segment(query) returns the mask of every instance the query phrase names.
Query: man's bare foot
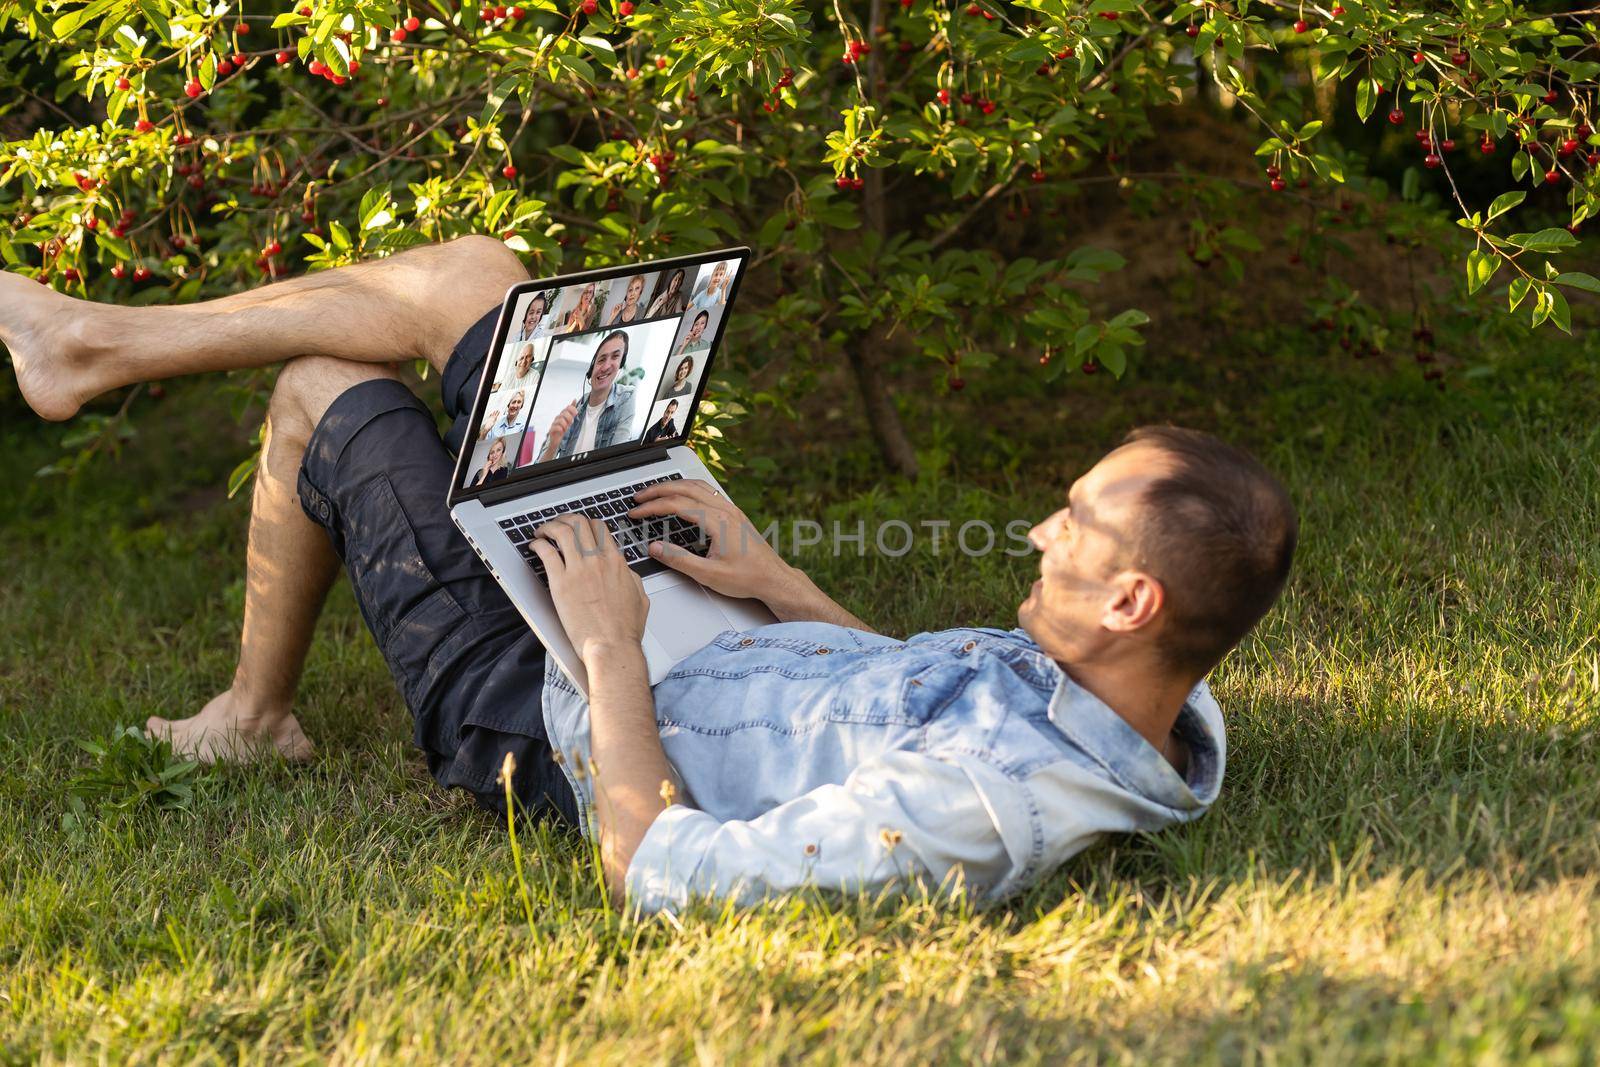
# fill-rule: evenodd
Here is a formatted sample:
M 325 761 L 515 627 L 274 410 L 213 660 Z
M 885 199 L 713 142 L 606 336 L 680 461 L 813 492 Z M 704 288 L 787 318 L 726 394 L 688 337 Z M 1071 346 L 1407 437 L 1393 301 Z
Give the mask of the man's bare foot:
M 103 391 L 91 381 L 89 353 L 83 339 L 93 331 L 88 320 L 100 316 L 99 306 L 61 294 L 29 278 L 17 274 L 0 272 L 0 340 L 10 353 L 22 395 L 33 410 L 45 420 L 60 421 L 73 417 L 84 402 Z
M 145 727 L 152 736 L 169 739 L 176 753 L 191 756 L 205 763 L 222 761 L 249 762 L 275 751 L 289 761 L 302 761 L 311 758 L 313 747 L 294 716 L 286 711 L 269 718 L 249 709 L 230 689 L 215 697 L 195 716 L 180 721 L 151 716 Z

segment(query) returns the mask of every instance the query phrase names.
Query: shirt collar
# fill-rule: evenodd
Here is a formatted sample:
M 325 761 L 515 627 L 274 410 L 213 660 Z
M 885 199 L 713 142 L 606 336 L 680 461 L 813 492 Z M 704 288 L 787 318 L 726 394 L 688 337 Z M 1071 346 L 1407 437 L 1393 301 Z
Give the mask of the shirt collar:
M 1099 762 L 1118 784 L 1150 800 L 1180 811 L 1199 811 L 1211 806 L 1219 792 L 1225 761 L 1226 740 L 1220 709 L 1204 679 L 1192 689 L 1179 713 L 1174 730 L 1190 749 L 1187 775 L 1180 775 L 1161 753 L 1104 702 L 1077 683 L 1056 664 L 1058 681 L 1047 708 L 1048 717 L 1068 738 Z

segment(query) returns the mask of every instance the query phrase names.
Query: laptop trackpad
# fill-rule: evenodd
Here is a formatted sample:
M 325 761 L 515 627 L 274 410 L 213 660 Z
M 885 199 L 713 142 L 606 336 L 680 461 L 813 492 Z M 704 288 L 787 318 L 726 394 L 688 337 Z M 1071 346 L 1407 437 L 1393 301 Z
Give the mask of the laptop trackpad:
M 730 627 L 730 621 L 717 603 L 697 584 L 690 582 L 673 583 L 649 593 L 650 607 L 646 628 L 676 662 L 705 646 L 713 636 Z

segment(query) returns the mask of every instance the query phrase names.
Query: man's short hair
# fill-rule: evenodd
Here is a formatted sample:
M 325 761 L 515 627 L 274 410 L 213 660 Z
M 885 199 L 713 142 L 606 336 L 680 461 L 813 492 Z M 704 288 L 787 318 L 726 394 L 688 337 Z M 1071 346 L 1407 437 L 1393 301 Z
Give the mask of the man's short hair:
M 1139 555 L 1165 589 L 1167 622 L 1160 638 L 1160 648 L 1172 665 L 1200 677 L 1212 670 L 1268 611 L 1286 583 L 1298 537 L 1298 522 L 1291 498 L 1280 481 L 1248 453 L 1207 433 L 1168 426 L 1146 426 L 1133 430 L 1123 442 L 1159 448 L 1173 461 L 1174 470 L 1156 479 L 1145 492 L 1137 537 Z

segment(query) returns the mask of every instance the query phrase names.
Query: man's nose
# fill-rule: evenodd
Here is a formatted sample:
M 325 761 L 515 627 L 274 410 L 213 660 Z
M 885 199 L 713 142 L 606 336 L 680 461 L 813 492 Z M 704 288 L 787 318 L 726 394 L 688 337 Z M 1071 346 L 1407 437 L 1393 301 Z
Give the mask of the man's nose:
M 1028 540 L 1037 551 L 1044 552 L 1048 545 L 1046 530 L 1046 524 L 1040 523 L 1031 527 L 1028 533 Z

